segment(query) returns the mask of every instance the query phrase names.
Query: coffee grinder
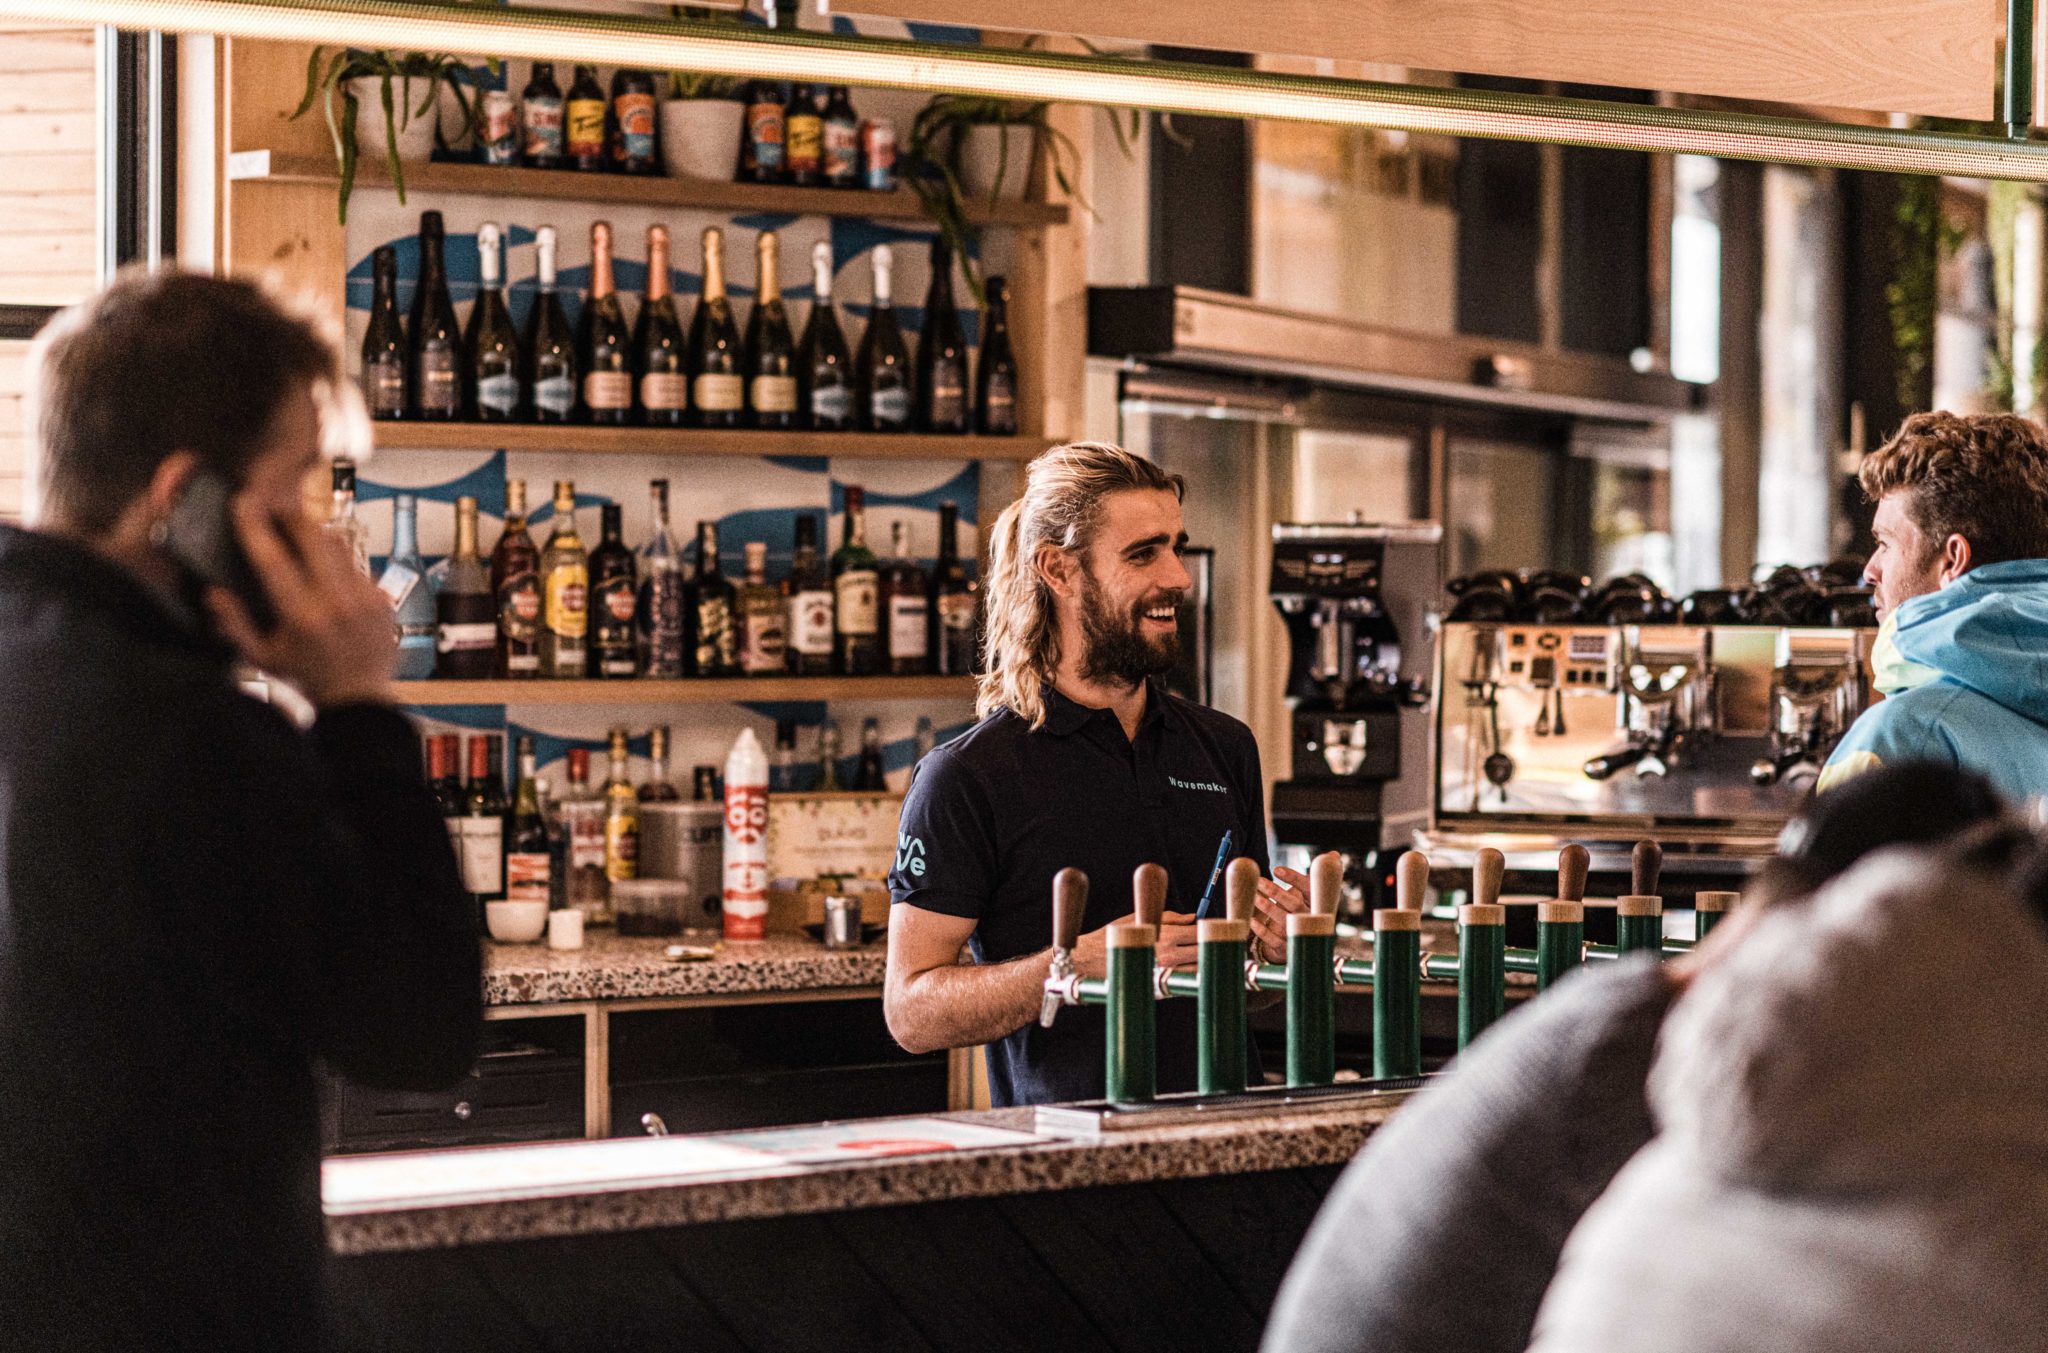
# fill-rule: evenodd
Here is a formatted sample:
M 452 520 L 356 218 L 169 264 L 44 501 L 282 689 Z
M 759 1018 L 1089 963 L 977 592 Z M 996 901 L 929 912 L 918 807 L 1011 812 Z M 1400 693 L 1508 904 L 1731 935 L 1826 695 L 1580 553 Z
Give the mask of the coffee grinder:
M 1427 824 L 1429 808 L 1427 706 L 1432 614 L 1441 589 L 1440 527 L 1434 524 L 1373 525 L 1354 521 L 1347 524 L 1275 524 L 1270 595 L 1288 631 L 1290 659 L 1286 695 L 1291 712 L 1288 772 L 1273 788 L 1272 821 L 1283 859 L 1298 860 L 1335 850 L 1344 857 L 1344 914 L 1357 917 L 1383 904 L 1391 885 L 1393 860 Z

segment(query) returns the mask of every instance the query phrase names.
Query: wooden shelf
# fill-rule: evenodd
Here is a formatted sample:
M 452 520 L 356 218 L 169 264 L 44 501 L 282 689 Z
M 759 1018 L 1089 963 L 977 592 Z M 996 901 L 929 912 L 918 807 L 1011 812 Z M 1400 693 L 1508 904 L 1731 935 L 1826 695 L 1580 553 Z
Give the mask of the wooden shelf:
M 938 676 L 849 678 L 793 676 L 694 680 L 432 680 L 395 683 L 397 701 L 406 705 L 513 704 L 592 705 L 869 700 L 972 700 L 976 690 L 974 678 Z
M 439 423 L 388 421 L 374 424 L 376 447 L 381 450 L 524 451 L 688 456 L 725 455 L 878 459 L 1023 461 L 1034 458 L 1054 444 L 1045 438 L 934 435 L 591 426 L 575 424 Z
M 427 163 L 405 166 L 407 193 L 449 193 L 756 213 L 931 220 L 918 196 L 905 187 L 889 192 L 799 187 L 451 163 Z M 286 154 L 267 150 L 244 150 L 228 156 L 227 176 L 238 183 L 325 183 L 339 186 L 339 169 L 331 157 Z M 1035 229 L 1067 223 L 1066 205 L 1030 201 L 967 204 L 967 218 L 977 224 Z M 390 187 L 392 180 L 382 155 L 361 157 L 357 169 L 357 187 Z

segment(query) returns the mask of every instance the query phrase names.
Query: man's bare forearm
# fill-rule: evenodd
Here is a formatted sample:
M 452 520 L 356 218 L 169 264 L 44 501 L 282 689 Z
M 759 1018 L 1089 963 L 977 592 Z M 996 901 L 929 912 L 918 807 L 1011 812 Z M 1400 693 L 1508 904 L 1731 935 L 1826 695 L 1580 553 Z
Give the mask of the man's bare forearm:
M 913 1053 L 983 1044 L 1002 1038 L 1039 1017 L 1050 951 L 994 965 L 948 965 L 904 975 L 891 974 L 884 994 L 889 1027 L 900 1044 Z

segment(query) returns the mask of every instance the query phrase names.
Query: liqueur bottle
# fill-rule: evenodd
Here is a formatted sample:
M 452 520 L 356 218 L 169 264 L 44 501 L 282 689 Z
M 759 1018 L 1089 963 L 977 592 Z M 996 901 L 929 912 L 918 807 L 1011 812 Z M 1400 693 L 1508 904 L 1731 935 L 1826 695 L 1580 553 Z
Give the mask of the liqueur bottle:
M 417 545 L 417 501 L 413 494 L 398 494 L 395 499 L 393 545 L 380 586 L 394 599 L 394 618 L 399 644 L 394 674 L 398 680 L 422 680 L 435 675 L 436 604 Z
M 555 482 L 553 527 L 541 558 L 540 572 L 543 602 L 543 625 L 540 637 L 540 674 L 550 678 L 579 678 L 585 676 L 588 621 L 587 608 L 588 580 L 587 555 L 576 528 L 574 487 L 571 481 Z
M 607 102 L 604 92 L 596 81 L 594 67 L 577 64 L 573 82 L 565 100 L 564 123 L 565 152 L 570 168 L 587 172 L 603 171 L 607 166 Z
M 997 276 L 987 279 L 987 304 L 978 359 L 975 404 L 976 431 L 984 436 L 1012 436 L 1018 432 L 1018 370 L 1012 346 L 1007 317 L 1009 290 L 1006 278 Z
M 855 398 L 862 429 L 871 432 L 902 432 L 910 430 L 913 419 L 912 375 L 908 350 L 899 329 L 891 300 L 893 253 L 888 245 L 877 245 L 873 251 L 873 298 L 871 314 L 855 363 Z
M 444 225 L 440 211 L 423 212 L 420 227 L 421 270 L 408 329 L 408 412 L 414 419 L 451 421 L 461 416 L 463 351 L 461 333 L 447 284 L 444 256 Z
M 361 351 L 361 388 L 369 415 L 376 420 L 394 420 L 406 417 L 406 370 L 409 351 L 396 300 L 396 250 L 389 245 L 377 247 L 372 256 L 373 292 L 369 321 Z
M 630 419 L 633 400 L 632 343 L 621 302 L 615 290 L 611 230 L 608 222 L 598 221 L 591 226 L 592 269 L 590 291 L 579 320 L 577 356 L 581 373 L 581 411 L 584 421 L 602 425 L 622 425 Z
M 940 541 L 931 584 L 930 630 L 929 648 L 934 674 L 957 676 L 972 674 L 976 667 L 978 590 L 957 553 L 957 506 L 948 500 L 940 504 Z
M 496 753 L 499 744 L 495 737 L 479 735 L 468 739 L 469 777 L 461 826 L 460 863 L 464 887 L 478 905 L 504 897 L 505 828 L 508 809 Z
M 814 787 L 817 791 L 834 792 L 845 788 L 838 770 L 841 747 L 841 734 L 837 722 L 828 719 L 820 726 L 818 741 L 818 760 Z
M 510 823 L 506 840 L 505 875 L 505 897 L 512 901 L 552 901 L 552 854 L 547 823 L 541 799 L 533 736 L 523 735 L 517 739 L 517 774 Z
M 555 80 L 553 62 L 535 62 L 521 98 L 522 161 L 528 167 L 542 169 L 560 169 L 564 161 L 564 103 L 561 91 Z
M 750 541 L 745 544 L 745 579 L 738 591 L 738 649 L 740 670 L 745 675 L 768 675 L 781 673 L 786 663 L 787 606 L 781 589 L 766 580 L 766 544 L 759 541 Z
M 886 781 L 878 719 L 870 717 L 864 720 L 855 786 L 856 791 L 881 792 L 886 791 Z
M 649 744 L 650 777 L 638 787 L 637 795 L 640 803 L 665 802 L 677 802 L 681 800 L 680 792 L 669 778 L 669 751 L 670 729 L 667 725 L 657 725 L 650 730 Z
M 535 234 L 538 265 L 537 294 L 529 316 L 523 347 L 527 364 L 526 383 L 528 417 L 537 423 L 568 423 L 574 412 L 578 384 L 575 339 L 561 304 L 557 288 L 556 233 L 552 226 L 541 226 Z
M 692 386 L 693 423 L 705 428 L 735 428 L 741 424 L 745 399 L 745 382 L 742 372 L 743 356 L 733 309 L 727 296 L 723 265 L 723 234 L 717 227 L 707 228 L 703 236 L 703 287 L 689 333 L 687 357 Z
M 620 505 L 613 503 L 601 507 L 601 542 L 589 555 L 591 634 L 588 663 L 589 676 L 599 678 L 631 678 L 637 674 L 636 619 L 638 592 L 634 554 L 623 543 Z
M 672 294 L 668 228 L 656 224 L 647 231 L 648 269 L 644 301 L 640 308 L 632 345 L 634 370 L 637 374 L 639 421 L 650 426 L 682 426 L 687 415 L 689 382 L 684 336 Z
M 832 297 L 833 255 L 830 243 L 822 240 L 814 246 L 812 255 L 814 299 L 804 331 L 797 361 L 801 426 L 818 431 L 851 430 L 855 424 L 851 355 L 838 321 Z
M 507 508 L 503 528 L 490 560 L 490 584 L 494 596 L 497 628 L 495 671 L 502 678 L 532 678 L 540 675 L 540 645 L 543 608 L 539 570 L 540 557 L 526 525 L 526 489 L 524 480 L 507 481 Z
M 696 576 L 688 586 L 692 661 L 692 675 L 700 677 L 727 677 L 737 674 L 736 593 L 732 584 L 721 573 L 718 560 L 717 523 L 704 520 L 698 527 L 698 560 Z
M 888 670 L 891 675 L 921 675 L 930 671 L 929 654 L 930 595 L 927 577 L 909 553 L 907 524 L 899 520 L 891 525 L 891 557 L 882 581 L 882 610 L 886 618 Z
M 485 422 L 511 421 L 518 416 L 521 403 L 521 375 L 524 365 L 518 334 L 506 304 L 502 280 L 501 230 L 496 224 L 486 223 L 478 229 L 480 280 L 465 339 L 467 353 L 466 392 L 470 417 Z
M 461 496 L 456 501 L 455 552 L 450 556 L 436 601 L 437 619 L 436 672 L 444 678 L 474 680 L 490 678 L 495 665 L 498 634 L 495 600 L 489 572 L 478 551 L 478 502 L 473 496 Z
M 883 656 L 878 614 L 879 577 L 876 557 L 865 541 L 864 491 L 856 485 L 846 488 L 845 539 L 830 561 L 835 603 L 835 666 L 840 674 L 848 676 L 873 676 L 881 671 Z
M 640 557 L 641 595 L 637 612 L 641 639 L 640 667 L 645 675 L 652 678 L 674 679 L 687 674 L 687 621 L 683 554 L 671 530 L 667 479 L 656 479 L 650 485 L 652 530 Z
M 358 517 L 356 506 L 356 467 L 352 461 L 344 458 L 333 461 L 331 466 L 332 512 L 324 528 L 345 544 L 357 571 L 365 576 L 370 575 L 366 524 Z
M 785 637 L 788 670 L 796 675 L 813 676 L 830 675 L 834 667 L 835 636 L 834 627 L 835 604 L 832 581 L 820 559 L 818 518 L 806 513 L 797 517 L 795 525 L 795 553 L 788 588 Z
M 933 434 L 964 434 L 969 431 L 968 386 L 968 357 L 964 334 L 952 291 L 953 255 L 950 246 L 942 240 L 934 240 L 930 252 L 931 278 L 926 301 L 925 325 L 917 351 L 916 419 L 919 430 Z
M 627 729 L 614 727 L 609 734 L 609 775 L 603 791 L 605 806 L 604 829 L 604 867 L 607 881 L 615 882 L 637 878 L 640 828 L 638 794 L 630 779 Z M 609 923 L 612 918 L 608 905 L 599 923 Z
M 747 327 L 745 354 L 749 423 L 759 429 L 786 429 L 795 426 L 798 396 L 794 343 L 779 285 L 779 239 L 773 231 L 763 231 L 757 239 L 757 296 Z

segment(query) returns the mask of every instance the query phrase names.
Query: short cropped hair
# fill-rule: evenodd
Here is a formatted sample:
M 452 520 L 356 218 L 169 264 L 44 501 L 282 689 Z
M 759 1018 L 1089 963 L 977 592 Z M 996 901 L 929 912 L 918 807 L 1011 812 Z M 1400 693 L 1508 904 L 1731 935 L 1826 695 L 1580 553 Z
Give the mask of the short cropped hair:
M 160 463 L 182 449 L 235 484 L 241 482 L 282 410 L 298 390 L 341 382 L 339 351 L 316 326 L 252 282 L 174 271 L 130 271 L 92 297 L 60 313 L 40 332 L 31 351 L 28 401 L 39 517 L 87 535 L 106 533 L 146 490 Z
M 1891 493 L 1903 493 L 1909 518 L 1938 546 L 1953 534 L 1970 542 L 1972 566 L 2048 556 L 2048 438 L 2040 424 L 2013 414 L 1960 415 L 1934 411 L 1910 416 L 1888 442 L 1864 459 L 1858 481 L 1873 504 Z

